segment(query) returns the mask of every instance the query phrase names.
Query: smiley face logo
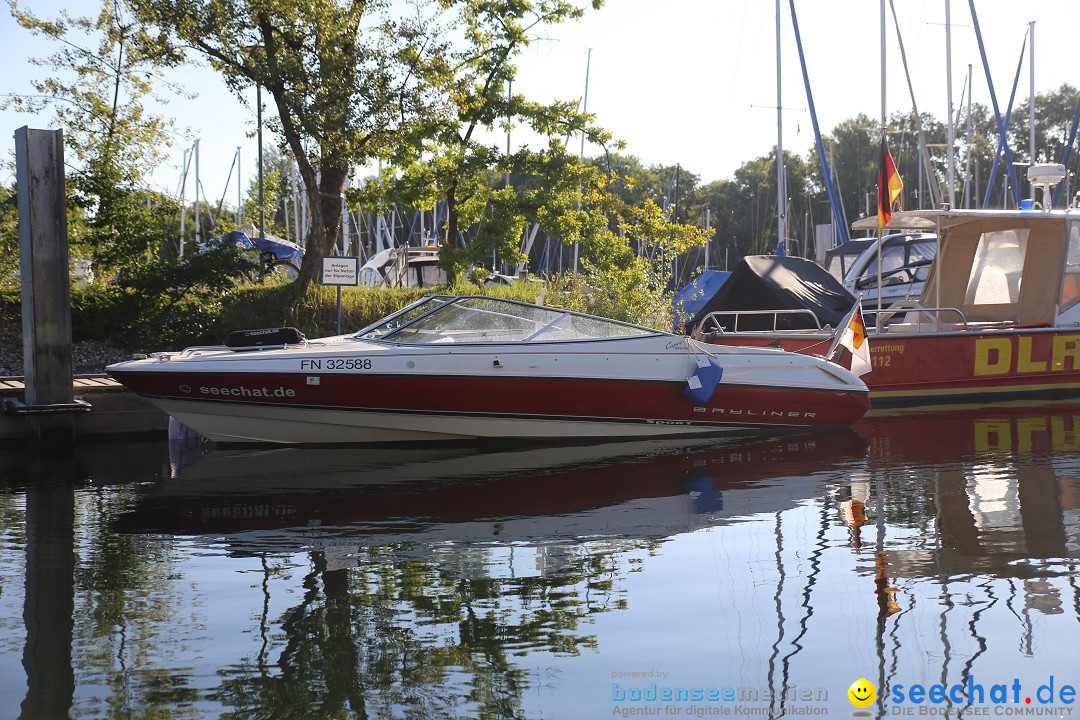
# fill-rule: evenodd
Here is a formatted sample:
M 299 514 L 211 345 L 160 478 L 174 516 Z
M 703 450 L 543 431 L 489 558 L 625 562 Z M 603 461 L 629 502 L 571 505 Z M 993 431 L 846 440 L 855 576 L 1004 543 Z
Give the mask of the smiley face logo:
M 876 687 L 866 679 L 860 678 L 851 685 L 848 690 L 848 698 L 853 705 L 858 708 L 867 708 L 873 703 L 876 697 Z

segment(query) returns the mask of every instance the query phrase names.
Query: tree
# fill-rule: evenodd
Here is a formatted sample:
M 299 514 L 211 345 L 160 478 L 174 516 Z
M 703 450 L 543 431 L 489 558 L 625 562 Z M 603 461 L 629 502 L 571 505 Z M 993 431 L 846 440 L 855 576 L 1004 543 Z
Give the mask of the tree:
M 737 233 L 738 223 L 742 223 L 743 199 L 739 194 L 739 187 L 731 180 L 720 180 L 703 185 L 695 190 L 690 211 L 691 217 L 695 217 L 706 208 L 709 210 L 710 227 L 705 229 L 706 235 L 711 238 L 715 237 L 713 248 L 715 253 L 709 258 L 711 267 L 727 269 L 729 265 L 741 257 Z M 720 265 L 726 261 L 727 265 Z
M 84 242 L 95 261 L 109 269 L 156 259 L 158 246 L 166 239 L 163 219 L 169 211 L 154 205 L 141 185 L 143 176 L 161 160 L 161 151 L 167 146 L 170 123 L 158 115 L 147 113 L 141 103 L 153 93 L 155 79 L 160 81 L 162 68 L 178 60 L 175 54 L 162 39 L 133 20 L 122 3 L 105 0 L 97 17 L 72 17 L 65 12 L 56 20 L 44 20 L 8 1 L 12 15 L 23 28 L 55 41 L 61 48 L 45 59 L 31 59 L 32 63 L 49 71 L 33 83 L 36 94 L 16 95 L 5 105 L 24 112 L 51 110 L 65 133 L 65 144 L 73 154 L 76 167 L 69 180 L 75 203 L 89 213 L 87 227 L 72 227 L 73 246 Z
M 700 182 L 701 177 L 684 167 L 673 165 L 651 165 L 645 168 L 635 156 L 606 153 L 589 161 L 609 173 L 613 173 L 623 179 L 613 189 L 626 204 L 640 206 L 648 199 L 661 206 L 667 204 L 673 208 L 678 203 L 681 218 L 690 219 L 689 201 Z
M 525 260 L 517 245 L 527 223 L 525 197 L 513 184 L 504 183 L 504 175 L 527 178 L 554 140 L 585 131 L 593 143 L 607 143 L 611 136 L 588 123 L 592 117 L 578 110 L 576 101 L 534 102 L 508 91 L 517 70 L 513 60 L 529 45 L 536 28 L 580 17 L 584 9 L 564 0 L 530 0 L 522 2 L 479 0 L 444 0 L 443 6 L 456 13 L 447 22 L 463 42 L 439 46 L 433 37 L 426 45 L 436 49 L 425 58 L 421 72 L 431 97 L 431 112 L 419 118 L 393 156 L 393 167 L 363 193 L 367 203 L 392 200 L 415 207 L 431 208 L 437 200 L 444 201 L 447 213 L 439 261 L 452 280 L 467 267 L 495 255 L 514 265 Z M 538 149 L 523 148 L 513 153 L 502 151 L 492 139 L 494 131 L 522 125 L 542 139 Z M 467 243 L 464 232 L 476 228 Z
M 344 186 L 350 169 L 386 153 L 397 131 L 416 116 L 420 101 L 415 71 L 422 51 L 417 43 L 424 18 L 392 20 L 384 12 L 389 0 L 130 0 L 141 19 L 173 34 L 182 44 L 203 54 L 240 99 L 248 102 L 255 86 L 268 93 L 278 113 L 273 126 L 295 159 L 309 201 L 310 229 L 298 287 L 302 294 L 319 272 L 322 256 L 331 252 L 340 230 Z
M 835 176 L 834 187 L 845 214 L 845 222 L 848 226 L 866 212 L 866 196 L 875 197 L 880 153 L 880 123 L 861 113 L 852 118 L 844 120 L 835 126 L 824 142 L 830 167 Z M 821 176 L 821 166 L 816 147 L 810 153 L 814 184 L 824 190 L 827 181 Z M 906 154 L 893 151 L 894 158 L 907 156 Z
M 1035 104 L 1035 157 L 1030 162 L 1062 162 L 1080 92 L 1070 85 L 1064 84 L 1054 92 L 1036 95 Z M 1012 114 L 1009 133 L 1015 160 L 1026 160 L 1030 154 L 1030 98 L 1022 101 Z
M 1030 162 L 1053 163 L 1064 163 L 1074 116 L 1080 99 L 1080 91 L 1068 84 L 1064 84 L 1054 92 L 1037 95 L 1035 103 L 1035 156 Z M 1026 100 L 1013 112 L 1009 134 L 1011 139 L 1014 160 L 1026 158 L 1030 153 L 1030 100 Z M 1021 184 L 1024 197 L 1032 197 L 1025 174 L 1017 179 Z M 1071 202 L 1071 198 L 1064 198 L 1059 204 Z
M 552 147 L 549 160 L 536 170 L 544 180 L 534 198 L 542 227 L 560 237 L 565 244 L 580 246 L 582 278 L 590 288 L 583 294 L 575 275 L 553 283 L 558 304 L 616 319 L 661 327 L 671 327 L 671 260 L 691 248 L 703 246 L 706 237 L 702 228 L 673 221 L 672 209 L 665 211 L 650 198 L 639 205 L 626 203 L 622 197 L 627 179 L 585 163 Z
M 19 268 L 20 258 L 20 241 L 17 222 L 17 200 L 15 186 L 0 186 L 0 287 L 6 285 L 14 279 L 15 273 Z
M 266 225 L 263 233 L 286 237 L 292 232 L 290 228 L 290 218 L 281 201 L 289 197 L 290 156 L 280 149 L 271 147 L 264 152 L 264 173 L 263 186 L 264 214 Z M 257 225 L 260 215 L 259 206 L 258 177 L 253 177 L 249 183 L 246 192 L 246 199 L 243 203 L 241 215 L 249 225 Z
M 16 0 L 7 0 L 12 16 L 23 28 L 57 42 L 61 48 L 47 58 L 31 58 L 30 63 L 48 70 L 47 76 L 32 82 L 37 95 L 16 95 L 5 105 L 24 112 L 39 112 L 50 109 L 65 132 L 65 142 L 80 163 L 102 162 L 123 170 L 128 175 L 151 168 L 160 161 L 162 150 L 167 146 L 170 123 L 160 116 L 145 111 L 142 101 L 153 94 L 154 80 L 161 81 L 161 69 L 177 59 L 167 45 L 128 15 L 122 3 L 105 0 L 97 17 L 73 17 L 63 11 L 57 20 L 45 20 L 17 7 Z

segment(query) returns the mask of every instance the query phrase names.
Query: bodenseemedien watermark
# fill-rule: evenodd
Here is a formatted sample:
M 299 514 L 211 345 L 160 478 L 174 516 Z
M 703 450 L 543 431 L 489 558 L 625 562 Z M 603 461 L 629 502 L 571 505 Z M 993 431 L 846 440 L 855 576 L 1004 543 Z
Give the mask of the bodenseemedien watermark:
M 827 714 L 828 688 L 789 686 L 775 689 L 768 687 L 739 687 L 715 685 L 682 685 L 669 682 L 667 672 L 657 669 L 641 671 L 614 671 L 611 678 L 620 682 L 611 682 L 611 698 L 614 703 L 612 714 L 621 717 L 654 717 L 765 716 L 776 713 L 778 703 L 782 706 L 785 715 L 823 716 Z M 654 678 L 653 682 L 640 682 Z

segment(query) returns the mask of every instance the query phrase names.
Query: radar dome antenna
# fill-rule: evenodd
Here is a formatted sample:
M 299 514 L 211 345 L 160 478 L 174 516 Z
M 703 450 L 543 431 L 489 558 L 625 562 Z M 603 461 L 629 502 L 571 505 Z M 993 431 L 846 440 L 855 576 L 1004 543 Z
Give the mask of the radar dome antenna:
M 1042 207 L 1047 210 L 1052 209 L 1053 200 L 1052 193 L 1053 188 L 1065 178 L 1067 173 L 1064 165 L 1051 163 L 1040 163 L 1030 166 L 1027 173 L 1033 202 L 1038 199 L 1035 194 L 1037 189 L 1042 191 Z

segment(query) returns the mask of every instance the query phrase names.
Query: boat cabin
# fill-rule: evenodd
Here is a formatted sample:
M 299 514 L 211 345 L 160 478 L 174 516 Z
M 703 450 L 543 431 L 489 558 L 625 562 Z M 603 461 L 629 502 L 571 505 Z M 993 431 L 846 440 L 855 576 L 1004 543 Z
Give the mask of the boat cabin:
M 939 250 L 915 307 L 897 322 L 881 317 L 891 332 L 917 332 L 929 329 L 965 329 L 971 325 L 992 325 L 1026 327 L 1080 325 L 1080 211 L 998 211 L 958 210 L 954 211 L 912 211 L 896 213 L 891 223 L 907 228 L 917 226 L 939 234 Z

